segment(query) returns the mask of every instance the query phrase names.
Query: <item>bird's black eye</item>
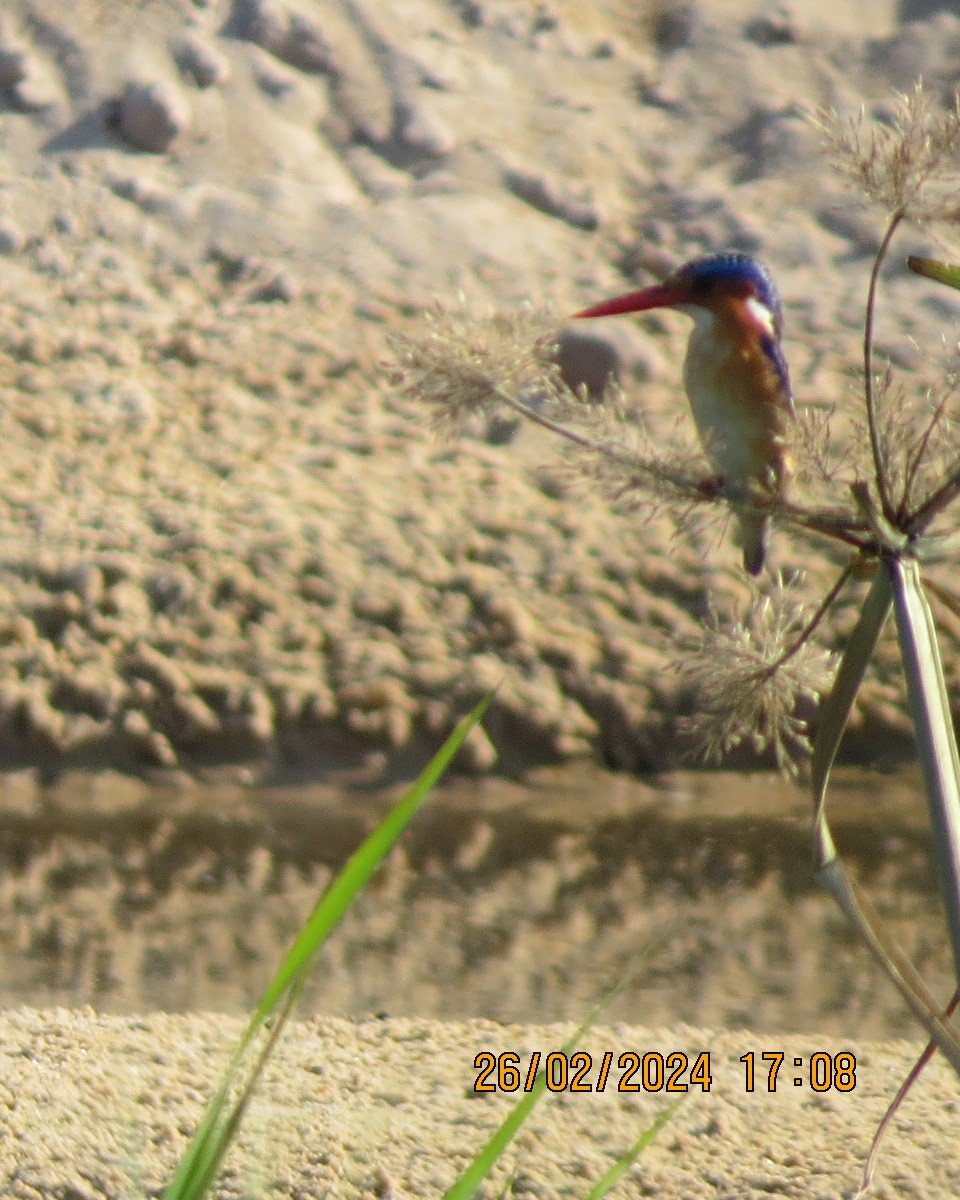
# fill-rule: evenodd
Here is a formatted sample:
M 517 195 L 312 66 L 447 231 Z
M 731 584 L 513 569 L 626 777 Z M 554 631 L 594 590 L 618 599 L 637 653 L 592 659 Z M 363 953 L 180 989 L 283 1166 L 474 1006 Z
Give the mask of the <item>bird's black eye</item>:
M 691 292 L 701 296 L 707 296 L 713 294 L 721 281 L 719 275 L 714 271 L 691 271 L 687 278 Z
M 690 289 L 694 296 L 701 298 L 707 298 L 716 291 L 718 281 L 715 276 L 708 274 L 694 274 L 689 279 L 689 283 Z

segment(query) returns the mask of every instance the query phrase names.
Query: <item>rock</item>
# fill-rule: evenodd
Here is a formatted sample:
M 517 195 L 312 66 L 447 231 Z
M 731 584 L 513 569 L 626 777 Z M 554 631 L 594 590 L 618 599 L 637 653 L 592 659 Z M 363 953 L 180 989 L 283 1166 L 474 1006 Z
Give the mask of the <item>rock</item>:
M 237 6 L 236 18 L 238 35 L 255 43 L 290 65 L 306 72 L 329 73 L 332 68 L 331 50 L 319 26 L 300 13 L 293 11 L 281 0 L 242 0 Z
M 218 86 L 226 82 L 230 75 L 230 64 L 228 58 L 212 44 L 195 33 L 189 33 L 174 47 L 174 57 L 182 74 L 202 89 Z
M 551 216 L 556 217 L 579 229 L 594 230 L 599 226 L 599 218 L 596 208 L 589 200 L 577 198 L 561 183 L 542 174 L 518 168 L 507 168 L 504 173 L 504 182 L 513 194 L 533 207 Z
M 27 75 L 30 58 L 29 51 L 23 48 L 4 46 L 0 48 L 0 88 L 9 91 L 22 81 Z
M 22 111 L 38 111 L 52 106 L 60 99 L 61 93 L 52 70 L 38 55 L 28 48 L 12 45 L 0 46 L 0 91 L 6 92 L 15 106 Z
M 454 134 L 441 119 L 421 104 L 411 104 L 405 107 L 400 115 L 398 125 L 398 135 L 405 146 L 415 154 L 433 158 L 443 158 L 452 153 L 456 147 L 456 140 Z
M 565 384 L 576 392 L 585 387 L 590 399 L 595 400 L 601 398 L 609 384 L 620 378 L 621 360 L 616 348 L 607 338 L 575 329 L 565 329 L 559 337 L 557 359 Z
M 191 115 L 189 106 L 179 87 L 168 81 L 157 80 L 150 82 L 130 82 L 126 87 L 118 105 L 118 125 L 121 135 L 135 148 L 153 153 L 165 153 L 190 125 Z
M 275 302 L 290 303 L 296 299 L 300 292 L 299 284 L 287 270 L 279 269 L 273 273 L 269 275 L 250 292 L 250 299 L 255 302 Z
M 25 236 L 17 225 L 8 219 L 0 220 L 0 255 L 7 256 L 13 256 L 21 252 L 25 243 Z

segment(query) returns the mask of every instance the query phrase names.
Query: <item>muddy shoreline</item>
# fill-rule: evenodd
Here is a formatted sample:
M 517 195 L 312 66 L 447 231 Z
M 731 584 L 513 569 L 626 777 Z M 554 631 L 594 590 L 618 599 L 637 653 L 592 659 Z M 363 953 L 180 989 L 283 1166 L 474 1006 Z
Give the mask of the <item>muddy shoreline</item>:
M 864 292 L 883 218 L 866 215 L 825 165 L 804 109 L 822 104 L 885 119 L 891 96 L 924 75 L 933 103 L 946 103 L 960 47 L 960 19 L 944 13 L 901 24 L 894 4 L 759 17 L 738 0 L 639 15 L 616 3 L 556 3 L 542 22 L 534 10 L 418 0 L 407 15 L 338 0 L 287 0 L 117 6 L 107 28 L 100 2 L 10 0 L 0 24 L 3 193 L 0 223 L 0 581 L 0 767 L 196 769 L 215 763 L 320 774 L 328 765 L 405 770 L 495 686 L 485 733 L 473 736 L 462 761 L 474 770 L 510 772 L 585 757 L 622 771 L 665 770 L 682 765 L 681 723 L 696 703 L 675 662 L 710 612 L 741 612 L 750 597 L 724 520 L 617 507 L 563 477 L 552 437 L 477 419 L 453 445 L 437 438 L 425 406 L 400 395 L 388 369 L 391 337 L 421 334 L 430 304 L 483 317 L 541 306 L 560 337 L 572 334 L 564 315 L 703 253 L 741 249 L 767 261 L 785 296 L 785 344 L 798 404 L 834 407 L 840 439 L 855 401 Z M 602 360 L 619 376 L 636 420 L 692 461 L 698 452 L 680 391 L 685 321 L 657 316 L 577 330 L 568 372 Z M 899 258 L 885 271 L 879 337 L 911 395 L 940 383 L 957 304 L 948 291 L 909 275 Z M 909 738 L 895 648 L 886 637 L 854 718 L 853 736 L 874 750 Z M 771 553 L 797 604 L 813 610 L 837 575 L 836 554 L 802 533 L 779 533 Z M 842 650 L 863 598 L 860 584 L 845 591 L 821 630 L 825 650 Z M 960 681 L 960 623 L 947 611 L 940 618 L 951 686 Z M 858 454 L 838 466 L 836 495 L 846 497 Z M 928 249 L 909 232 L 900 252 Z

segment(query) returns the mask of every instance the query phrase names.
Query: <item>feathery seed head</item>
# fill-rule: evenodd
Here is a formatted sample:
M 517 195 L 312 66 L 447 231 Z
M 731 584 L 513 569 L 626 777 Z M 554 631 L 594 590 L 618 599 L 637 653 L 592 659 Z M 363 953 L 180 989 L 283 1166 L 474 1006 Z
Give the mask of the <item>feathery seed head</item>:
M 855 116 L 843 118 L 833 109 L 818 109 L 807 118 L 820 135 L 825 151 L 836 171 L 851 185 L 863 191 L 868 200 L 886 210 L 892 216 L 900 216 L 917 224 L 960 219 L 958 188 L 960 181 L 960 93 L 955 94 L 952 106 L 946 111 L 937 111 L 919 82 L 911 92 L 897 96 L 889 124 L 868 123 L 863 107 Z

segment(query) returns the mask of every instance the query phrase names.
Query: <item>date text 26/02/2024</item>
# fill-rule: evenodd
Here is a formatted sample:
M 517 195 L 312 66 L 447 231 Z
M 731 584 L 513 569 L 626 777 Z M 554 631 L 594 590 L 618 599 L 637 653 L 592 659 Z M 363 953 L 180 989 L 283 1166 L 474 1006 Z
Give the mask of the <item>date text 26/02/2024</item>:
M 481 1050 L 474 1057 L 475 1078 L 473 1090 L 478 1093 L 532 1091 L 542 1069 L 545 1088 L 555 1092 L 604 1092 L 608 1086 L 619 1092 L 657 1092 L 684 1093 L 696 1087 L 708 1093 L 713 1085 L 710 1050 L 691 1055 L 681 1051 L 667 1053 L 626 1050 L 617 1055 L 609 1050 L 598 1056 L 582 1051 L 533 1051 L 525 1063 L 518 1052 Z M 832 1055 L 825 1051 L 789 1058 L 783 1050 L 744 1053 L 739 1060 L 744 1069 L 744 1090 L 776 1092 L 779 1083 L 808 1088 L 814 1092 L 852 1092 L 856 1087 L 856 1056 L 847 1050 Z M 781 1075 L 781 1068 L 786 1061 L 796 1073 Z

